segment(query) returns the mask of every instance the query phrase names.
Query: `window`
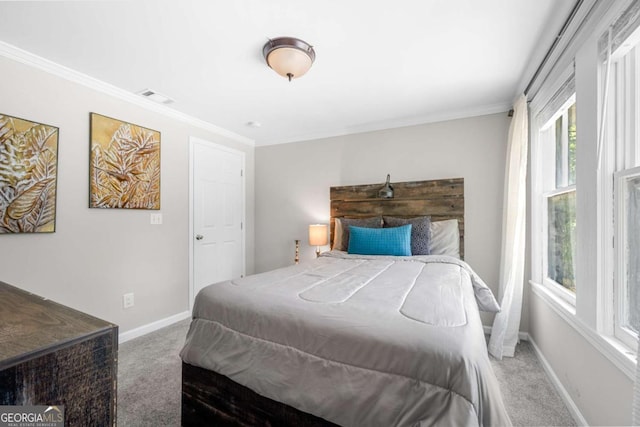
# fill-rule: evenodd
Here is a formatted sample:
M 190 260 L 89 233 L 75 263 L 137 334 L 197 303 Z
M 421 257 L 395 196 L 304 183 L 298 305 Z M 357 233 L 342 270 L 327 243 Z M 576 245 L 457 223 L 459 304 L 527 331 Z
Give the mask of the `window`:
M 542 233 L 539 237 L 542 243 L 542 281 L 559 296 L 575 305 L 576 282 L 575 278 L 576 242 L 576 148 L 577 140 L 575 95 L 570 95 L 540 128 L 538 142 L 538 156 L 537 163 L 539 167 L 536 173 L 541 184 L 539 209 L 535 214 L 542 216 Z
M 640 306 L 640 288 L 638 284 L 640 280 L 640 168 L 636 167 L 616 174 L 616 184 L 617 188 L 616 195 L 618 212 L 616 216 L 617 222 L 616 236 L 619 240 L 617 245 L 616 256 L 618 260 L 618 269 L 617 278 L 619 282 L 617 308 L 616 335 L 621 337 L 625 334 L 637 336 L 640 323 L 637 313 L 630 308 Z
M 604 208 L 613 211 L 610 227 L 603 228 L 612 238 L 611 254 L 607 257 L 613 262 L 612 284 L 604 284 L 610 287 L 609 297 L 613 318 L 604 320 L 613 325 L 607 329 L 612 330 L 615 337 L 631 348 L 636 348 L 640 320 L 631 308 L 640 306 L 640 119 L 640 51 L 638 47 L 637 36 L 632 35 L 612 54 L 609 87 L 611 94 L 611 100 L 608 107 L 608 134 L 605 142 L 602 179 L 613 184 L 614 189 L 603 201 Z
M 636 368 L 635 354 L 640 320 L 633 313 L 640 303 L 640 46 L 640 1 L 600 2 L 589 2 L 589 10 L 578 7 L 578 13 L 590 14 L 571 38 L 560 38 L 557 58 L 527 87 L 530 106 L 530 170 L 531 290 L 535 297 L 551 308 L 569 325 L 577 331 L 610 361 L 630 377 L 634 377 Z M 533 317 L 542 314 L 535 305 L 530 305 Z M 544 327 L 536 335 L 545 333 Z

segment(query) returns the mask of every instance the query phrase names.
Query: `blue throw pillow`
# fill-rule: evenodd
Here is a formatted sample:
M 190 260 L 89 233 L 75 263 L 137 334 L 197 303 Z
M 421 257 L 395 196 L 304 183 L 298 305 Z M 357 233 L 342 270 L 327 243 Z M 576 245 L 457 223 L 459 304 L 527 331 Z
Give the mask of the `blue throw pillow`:
M 348 253 L 352 254 L 371 255 L 411 256 L 411 232 L 412 224 L 402 226 L 391 228 L 366 228 L 354 226 L 349 226 L 350 234 L 349 238 Z

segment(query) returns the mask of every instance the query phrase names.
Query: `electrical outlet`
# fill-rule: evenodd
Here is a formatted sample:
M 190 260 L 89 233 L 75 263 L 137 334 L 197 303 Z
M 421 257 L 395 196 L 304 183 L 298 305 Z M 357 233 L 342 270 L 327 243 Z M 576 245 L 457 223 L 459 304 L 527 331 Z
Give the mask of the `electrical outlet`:
M 160 213 L 151 213 L 150 216 L 150 224 L 155 225 L 161 225 L 162 223 L 162 214 Z
M 134 306 L 134 293 L 128 293 L 123 295 L 123 308 L 125 308 L 126 309 Z

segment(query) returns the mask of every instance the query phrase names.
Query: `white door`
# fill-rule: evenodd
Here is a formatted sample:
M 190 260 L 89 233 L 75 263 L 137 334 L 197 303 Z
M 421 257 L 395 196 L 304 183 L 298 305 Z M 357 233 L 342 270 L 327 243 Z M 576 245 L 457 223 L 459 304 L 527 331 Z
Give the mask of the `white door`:
M 192 257 L 192 274 L 190 298 L 191 307 L 197 293 L 204 287 L 210 284 L 244 276 L 244 153 L 191 137 L 192 225 L 191 229 Z

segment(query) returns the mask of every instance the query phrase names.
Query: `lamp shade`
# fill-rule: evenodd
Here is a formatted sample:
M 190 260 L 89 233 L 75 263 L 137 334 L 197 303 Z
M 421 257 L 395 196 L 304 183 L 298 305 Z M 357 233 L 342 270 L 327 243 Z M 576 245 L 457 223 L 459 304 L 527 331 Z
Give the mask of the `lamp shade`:
M 314 224 L 309 226 L 309 245 L 314 246 L 323 246 L 328 244 L 328 226 L 325 224 Z

